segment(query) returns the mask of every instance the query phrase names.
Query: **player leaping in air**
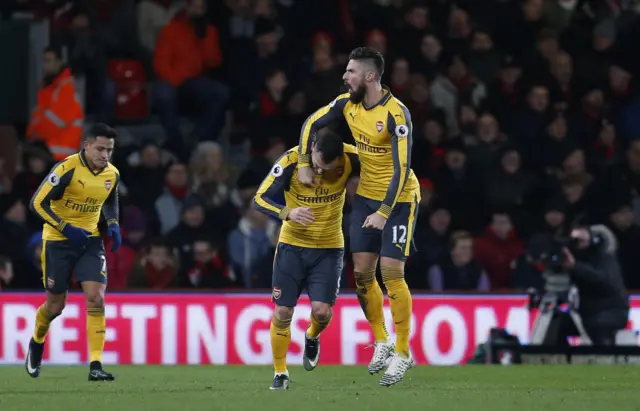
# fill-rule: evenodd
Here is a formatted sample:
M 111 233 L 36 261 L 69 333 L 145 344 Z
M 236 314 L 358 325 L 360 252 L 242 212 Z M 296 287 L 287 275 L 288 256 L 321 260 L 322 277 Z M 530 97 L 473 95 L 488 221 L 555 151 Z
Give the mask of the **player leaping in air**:
M 409 347 L 409 338 L 411 326 L 412 299 L 404 277 L 404 262 L 411 250 L 419 200 L 419 184 L 410 166 L 412 139 L 412 126 L 409 110 L 380 83 L 384 69 L 384 58 L 378 51 L 365 47 L 358 47 L 351 52 L 343 80 L 350 90 L 310 116 L 303 125 L 300 137 L 298 171 L 299 182 L 310 187 L 318 183 L 311 167 L 310 153 L 314 134 L 320 129 L 339 117 L 345 118 L 355 139 L 362 168 L 358 187 L 351 214 L 350 229 L 350 245 L 353 255 L 357 293 L 361 306 L 374 334 L 375 350 L 368 369 L 371 374 L 381 372 L 390 356 L 391 361 L 380 381 L 381 385 L 388 386 L 399 382 L 413 363 Z M 384 324 L 383 293 L 374 276 L 379 258 L 382 278 L 387 290 L 396 334 L 395 351 Z
M 294 310 L 302 290 L 306 289 L 312 304 L 311 323 L 305 334 L 305 347 L 303 357 L 304 368 L 310 372 L 317 366 L 320 354 L 319 334 L 328 326 L 332 316 L 332 309 L 338 294 L 344 254 L 344 239 L 342 229 L 342 212 L 345 200 L 345 189 L 348 178 L 360 171 L 355 147 L 343 143 L 339 136 L 329 131 L 318 136 L 310 148 L 310 168 L 318 183 L 312 188 L 301 185 L 297 177 L 298 151 L 296 146 L 286 152 L 276 163 L 259 188 L 253 204 L 258 210 L 283 220 L 273 268 L 273 300 L 276 305 L 270 328 L 271 342 L 275 374 L 270 390 L 287 389 L 290 383 L 286 362 L 286 357 L 291 337 L 290 327 Z M 273 199 L 283 191 L 286 205 L 279 204 Z
M 34 334 L 29 344 L 25 367 L 29 375 L 34 378 L 39 376 L 44 349 L 45 339 L 51 323 L 64 309 L 70 280 L 73 272 L 85 295 L 87 310 L 87 333 L 90 361 L 89 381 L 112 381 L 115 377 L 102 369 L 101 358 L 104 346 L 106 327 L 104 297 L 107 280 L 107 271 L 103 241 L 100 236 L 99 223 L 104 222 L 107 235 L 112 238 L 112 252 L 122 244 L 118 221 L 119 209 L 117 190 L 119 179 L 119 172 L 109 161 L 117 134 L 115 130 L 105 124 L 95 124 L 90 129 L 82 151 L 69 157 L 55 165 L 51 172 L 41 184 L 31 201 L 31 209 L 45 222 L 43 230 L 42 259 L 43 282 L 46 292 L 46 302 L 37 309 Z

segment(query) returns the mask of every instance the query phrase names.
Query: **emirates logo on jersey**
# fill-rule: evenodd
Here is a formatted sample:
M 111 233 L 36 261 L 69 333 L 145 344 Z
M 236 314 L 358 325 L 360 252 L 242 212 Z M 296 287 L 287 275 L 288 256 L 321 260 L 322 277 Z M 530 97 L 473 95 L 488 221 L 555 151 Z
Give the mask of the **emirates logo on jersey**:
M 379 133 L 383 131 L 384 125 L 382 121 L 378 121 L 376 124 L 376 128 Z
M 107 191 L 109 191 L 112 187 L 112 181 L 110 180 L 105 180 L 104 184 Z

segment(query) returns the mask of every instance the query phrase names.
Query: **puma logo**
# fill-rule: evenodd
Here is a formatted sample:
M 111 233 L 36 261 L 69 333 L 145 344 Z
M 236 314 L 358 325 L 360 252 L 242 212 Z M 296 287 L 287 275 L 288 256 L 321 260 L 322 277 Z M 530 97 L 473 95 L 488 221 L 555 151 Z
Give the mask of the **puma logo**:
M 355 120 L 355 115 L 351 112 L 348 114 L 351 116 L 352 120 Z
M 395 246 L 401 250 L 403 249 L 402 245 L 398 244 L 395 244 Z
M 81 180 L 77 180 L 79 184 L 80 184 L 84 187 L 82 188 L 85 188 L 85 183 Z

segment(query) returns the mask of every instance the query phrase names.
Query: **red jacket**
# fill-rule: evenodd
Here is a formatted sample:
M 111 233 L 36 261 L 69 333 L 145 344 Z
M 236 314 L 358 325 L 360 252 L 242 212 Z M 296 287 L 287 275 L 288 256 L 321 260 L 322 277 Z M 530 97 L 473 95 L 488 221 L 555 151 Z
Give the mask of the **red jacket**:
M 207 24 L 205 38 L 199 39 L 194 29 L 183 12 L 175 16 L 161 31 L 158 38 L 154 54 L 154 68 L 157 75 L 162 79 L 177 87 L 187 79 L 204 75 L 205 69 L 219 67 L 222 62 L 218 31 L 214 26 Z
M 128 281 L 135 264 L 137 254 L 136 251 L 131 248 L 124 245 L 114 252 L 111 251 L 111 246 L 110 241 L 105 241 L 107 272 L 107 289 L 111 291 L 128 289 Z
M 505 289 L 509 287 L 512 262 L 520 256 L 524 251 L 524 246 L 522 240 L 518 238 L 514 230 L 508 235 L 506 239 L 502 239 L 495 235 L 490 227 L 484 236 L 475 239 L 474 244 L 474 257 L 487 272 L 491 282 L 491 289 Z

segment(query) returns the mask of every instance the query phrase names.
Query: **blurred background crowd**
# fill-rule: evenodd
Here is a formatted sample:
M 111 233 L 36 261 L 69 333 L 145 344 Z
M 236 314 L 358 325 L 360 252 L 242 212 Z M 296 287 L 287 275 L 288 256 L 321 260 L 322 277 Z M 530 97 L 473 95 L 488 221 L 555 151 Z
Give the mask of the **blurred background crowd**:
M 83 127 L 98 120 L 116 125 L 122 136 L 112 160 L 121 172 L 120 199 L 124 245 L 115 253 L 108 252 L 109 290 L 145 289 L 206 289 L 271 288 L 271 265 L 280 225 L 250 208 L 251 197 L 277 157 L 297 142 L 300 127 L 308 115 L 344 90 L 341 78 L 351 48 L 364 44 L 383 52 L 387 64 L 383 82 L 410 109 L 414 126 L 412 166 L 421 183 L 422 201 L 414 237 L 418 251 L 408 261 L 407 281 L 414 290 L 498 291 L 540 285 L 541 275 L 523 257 L 528 238 L 536 232 L 550 232 L 562 237 L 577 224 L 607 224 L 619 239 L 618 255 L 628 289 L 640 289 L 640 109 L 639 78 L 640 1 L 631 0 L 143 0 L 3 0 L 0 9 L 3 19 L 48 20 L 50 45 L 42 55 L 43 70 L 37 102 L 29 122 L 4 125 L 2 131 L 18 138 L 2 138 L 0 153 L 0 285 L 3 290 L 41 288 L 41 223 L 28 209 L 29 199 L 54 163 L 80 148 Z M 342 287 L 354 286 L 348 252 Z M 335 124 L 347 142 L 353 141 L 345 124 Z M 350 182 L 345 217 L 358 181 Z

